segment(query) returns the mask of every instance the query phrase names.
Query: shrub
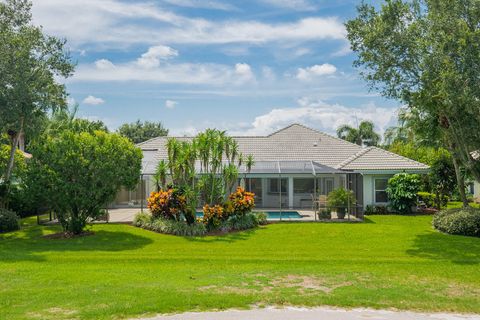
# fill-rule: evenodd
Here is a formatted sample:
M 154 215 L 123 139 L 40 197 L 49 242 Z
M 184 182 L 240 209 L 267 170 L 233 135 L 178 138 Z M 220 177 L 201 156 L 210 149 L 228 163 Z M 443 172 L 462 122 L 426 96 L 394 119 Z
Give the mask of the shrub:
M 365 215 L 373 215 L 371 214 L 380 215 L 386 215 L 390 213 L 388 206 L 382 205 L 367 205 L 365 208 Z
M 459 209 L 449 209 L 441 211 L 434 215 L 433 222 L 432 222 L 435 229 L 449 234 L 480 237 L 480 209 L 472 208 L 461 208 Z
M 349 205 L 356 205 L 356 199 L 354 194 L 352 191 L 342 188 L 338 188 L 329 193 L 327 197 L 327 203 L 328 209 L 336 211 L 337 215 L 339 219 L 343 219 L 345 215 L 347 209 Z
M 229 217 L 225 224 L 225 229 L 230 230 L 245 230 L 254 228 L 258 226 L 259 225 L 259 221 L 256 214 L 250 213 L 248 213 L 244 215 L 234 215 Z
M 154 219 L 150 218 L 152 217 L 146 213 L 137 213 L 133 221 L 133 225 L 149 230 L 160 233 L 169 234 L 180 236 L 202 236 L 206 234 L 206 227 L 201 223 L 196 223 L 188 224 L 184 221 L 178 221 L 169 219 L 165 219 L 161 217 Z
M 432 208 L 436 206 L 437 200 L 437 195 L 432 193 L 426 192 L 417 192 L 418 200 L 424 202 L 425 204 L 428 208 Z M 448 196 L 443 195 L 445 196 L 441 196 L 441 206 L 446 206 L 449 200 Z
M 147 206 L 150 210 L 154 219 L 162 217 L 161 218 L 173 220 L 180 221 L 182 216 L 189 217 L 193 215 L 188 212 L 192 210 L 187 206 L 187 200 L 184 191 L 178 188 L 170 187 L 166 190 L 161 190 L 157 192 L 152 192 L 150 196 L 147 201 Z M 193 218 L 187 222 L 193 223 Z
M 19 218 L 15 212 L 8 210 L 4 209 L 0 209 L 0 232 L 6 232 L 13 231 L 21 229 L 20 228 Z
M 233 212 L 237 215 L 243 215 L 247 213 L 252 211 L 255 205 L 254 198 L 254 193 L 246 192 L 242 187 L 238 187 L 236 191 L 229 195 L 229 201 L 233 207 Z
M 331 214 L 330 210 L 324 209 L 322 210 L 318 213 L 318 218 L 321 219 L 331 219 Z
M 402 213 L 411 213 L 413 205 L 415 206 L 417 198 L 417 192 L 419 191 L 421 182 L 419 176 L 416 174 L 398 173 L 388 181 L 388 186 L 386 190 L 390 204 L 393 210 Z
M 146 213 L 138 212 L 135 216 L 133 220 L 133 225 L 138 227 L 142 227 L 143 228 L 149 226 L 152 221 L 152 217 L 148 214 Z
M 259 225 L 266 225 L 268 222 L 267 218 L 268 218 L 267 214 L 264 212 L 256 212 L 254 213 L 257 219 Z
M 224 208 L 223 206 L 217 205 L 213 206 L 209 206 L 207 203 L 203 208 L 203 221 L 209 230 L 213 230 L 217 229 L 221 226 L 222 222 L 223 221 L 224 221 L 228 218 L 228 214 Z

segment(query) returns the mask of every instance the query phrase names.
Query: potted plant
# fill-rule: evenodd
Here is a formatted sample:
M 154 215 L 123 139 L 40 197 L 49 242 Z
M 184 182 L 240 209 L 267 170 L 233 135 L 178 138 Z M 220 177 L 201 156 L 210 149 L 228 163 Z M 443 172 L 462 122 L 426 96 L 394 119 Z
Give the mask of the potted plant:
M 344 219 L 347 211 L 347 208 L 356 204 L 355 196 L 352 191 L 342 188 L 338 188 L 329 193 L 327 197 L 327 205 L 329 209 L 335 211 L 337 214 L 338 219 Z

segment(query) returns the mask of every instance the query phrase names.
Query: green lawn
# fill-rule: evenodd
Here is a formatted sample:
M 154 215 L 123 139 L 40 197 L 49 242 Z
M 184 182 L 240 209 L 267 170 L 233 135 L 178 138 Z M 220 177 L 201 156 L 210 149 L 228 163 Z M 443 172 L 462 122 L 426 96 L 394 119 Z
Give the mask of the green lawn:
M 157 234 L 126 225 L 97 225 L 93 227 L 94 236 L 65 240 L 44 239 L 42 235 L 58 231 L 57 227 L 25 226 L 21 232 L 0 235 L 0 319 L 115 319 L 149 314 L 181 311 L 248 307 L 254 305 L 330 305 L 346 307 L 400 308 L 405 309 L 480 313 L 480 239 L 440 234 L 431 229 L 431 217 L 370 216 L 364 224 L 292 223 L 272 224 L 253 231 L 221 236 L 198 238 L 184 238 Z

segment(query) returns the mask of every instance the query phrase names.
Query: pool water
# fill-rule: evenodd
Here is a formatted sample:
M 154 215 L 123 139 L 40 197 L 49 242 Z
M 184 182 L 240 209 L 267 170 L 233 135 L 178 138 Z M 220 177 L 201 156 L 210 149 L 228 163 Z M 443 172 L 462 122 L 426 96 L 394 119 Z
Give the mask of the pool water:
M 268 219 L 280 219 L 280 217 L 283 219 L 300 219 L 303 217 L 296 211 L 281 211 L 283 212 L 277 211 L 267 211 L 263 212 L 266 213 Z M 196 216 L 199 218 L 203 218 L 203 212 L 196 212 Z

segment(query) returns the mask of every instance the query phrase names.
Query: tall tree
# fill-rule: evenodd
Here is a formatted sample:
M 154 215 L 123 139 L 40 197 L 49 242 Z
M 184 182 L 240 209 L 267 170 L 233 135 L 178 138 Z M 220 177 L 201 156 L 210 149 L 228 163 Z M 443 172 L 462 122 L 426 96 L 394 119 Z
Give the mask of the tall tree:
M 154 138 L 161 136 L 168 136 L 168 129 L 165 128 L 161 122 L 150 122 L 148 121 L 142 122 L 138 119 L 136 122 L 124 124 L 118 128 L 118 133 L 128 138 L 133 142 L 137 144 L 148 140 Z
M 0 3 L 0 129 L 9 136 L 11 149 L 8 163 L 3 178 L 4 183 L 9 183 L 14 165 L 15 150 L 19 139 L 30 124 L 35 122 L 37 118 L 43 115 L 50 109 L 66 107 L 66 94 L 64 85 L 57 82 L 57 77 L 69 77 L 74 69 L 69 53 L 65 48 L 65 40 L 58 39 L 44 34 L 42 28 L 32 25 L 31 8 L 31 2 L 27 0 L 7 0 Z
M 379 134 L 375 132 L 373 123 L 369 121 L 362 121 L 357 128 L 352 127 L 347 125 L 340 126 L 337 130 L 337 136 L 342 139 L 360 145 L 375 146 L 379 143 L 380 138 Z
M 480 182 L 480 164 L 472 158 L 471 152 L 480 148 L 480 133 L 478 129 L 480 121 L 480 78 L 477 71 L 480 66 L 480 0 L 449 1 L 445 0 L 386 0 L 378 11 L 374 6 L 363 3 L 358 8 L 358 17 L 345 23 L 352 49 L 359 55 L 353 65 L 360 67 L 363 76 L 374 90 L 378 90 L 386 97 L 396 99 L 405 103 L 411 114 L 417 118 L 420 130 L 416 131 L 427 139 L 433 134 L 434 138 L 440 140 L 443 146 L 451 152 L 458 177 L 460 165 L 464 167 Z

